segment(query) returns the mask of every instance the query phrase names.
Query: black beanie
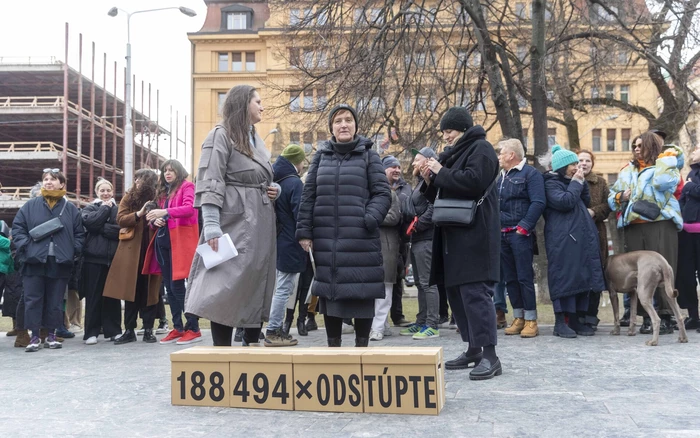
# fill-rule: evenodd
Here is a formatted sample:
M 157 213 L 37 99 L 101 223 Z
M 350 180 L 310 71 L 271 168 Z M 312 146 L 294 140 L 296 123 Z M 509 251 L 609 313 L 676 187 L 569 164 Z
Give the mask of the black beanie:
M 358 119 L 356 111 L 354 108 L 347 104 L 339 104 L 334 107 L 330 110 L 328 119 L 329 129 L 332 134 L 333 117 L 336 113 L 340 111 L 345 110 L 349 111 L 352 115 L 354 119 L 356 127 L 356 132 L 358 128 Z
M 467 109 L 463 107 L 452 107 L 447 110 L 440 121 L 440 130 L 444 131 L 448 129 L 464 132 L 473 126 L 473 120 Z

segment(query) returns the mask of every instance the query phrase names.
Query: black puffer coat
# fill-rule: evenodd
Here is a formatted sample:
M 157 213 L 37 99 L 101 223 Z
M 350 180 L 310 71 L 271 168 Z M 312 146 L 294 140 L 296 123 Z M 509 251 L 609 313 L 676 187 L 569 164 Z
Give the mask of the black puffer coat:
M 85 246 L 83 250 L 83 260 L 86 262 L 105 265 L 110 265 L 118 247 L 119 239 L 119 232 L 120 228 L 117 222 L 118 205 L 116 204 L 111 207 L 106 205 L 101 201 L 97 200 L 94 202 L 84 207 L 81 213 L 83 224 L 87 232 Z
M 492 188 L 477 209 L 472 225 L 468 227 L 435 227 L 430 280 L 430 284 L 443 284 L 448 287 L 477 282 L 498 282 L 500 278 L 500 221 L 497 191 Z M 440 170 L 431 184 L 424 189 L 425 198 L 434 203 L 439 188 L 441 198 L 464 199 L 479 200 L 498 175 L 499 167 L 498 159 L 493 147 L 485 138 L 486 134 L 484 128 L 477 125 L 466 131 L 453 147 L 440 154 L 439 161 L 444 167 Z
M 379 228 L 391 205 L 390 187 L 378 154 L 371 150 L 371 140 L 358 136 L 357 146 L 345 156 L 335 152 L 329 141 L 323 144 L 313 158 L 305 183 L 298 218 L 296 239 L 313 239 L 313 253 L 316 265 L 316 274 L 312 293 L 331 301 L 351 299 L 368 299 L 385 298 L 384 277 Z

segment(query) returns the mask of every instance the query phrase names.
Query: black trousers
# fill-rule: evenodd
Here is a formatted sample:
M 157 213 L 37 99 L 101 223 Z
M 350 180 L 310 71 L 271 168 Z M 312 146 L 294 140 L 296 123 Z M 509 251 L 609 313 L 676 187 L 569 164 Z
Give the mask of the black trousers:
M 328 340 L 329 339 L 342 337 L 342 325 L 345 320 L 341 318 L 325 315 L 324 316 L 324 321 Z M 354 318 L 354 324 L 356 339 L 361 338 L 369 338 L 373 318 Z
M 306 271 L 300 273 L 298 280 L 297 291 L 294 308 L 290 309 L 287 309 L 286 322 L 291 323 L 293 320 L 294 312 L 297 302 L 299 303 L 299 312 L 298 321 L 305 321 L 308 315 L 308 306 L 305 302 L 313 279 L 313 269 L 309 261 Z
M 463 284 L 458 286 L 446 288 L 448 298 L 453 315 L 463 341 L 469 343 L 469 348 L 497 345 L 497 334 L 495 308 L 493 304 L 493 296 L 496 282 L 479 282 Z
M 126 329 L 136 329 L 138 316 L 140 311 L 144 329 L 152 329 L 154 325 L 157 309 L 157 304 L 147 306 L 148 296 L 148 276 L 137 274 L 137 282 L 135 290 L 135 298 L 133 302 L 125 301 L 125 306 L 124 323 Z
M 232 339 L 235 328 L 230 326 L 228 326 L 211 321 L 211 330 L 214 346 L 232 346 Z M 259 342 L 259 337 L 262 327 L 257 328 L 244 328 L 243 337 L 246 343 L 250 344 Z
M 402 279 L 399 278 L 393 287 L 392 294 L 392 301 L 390 311 L 390 317 L 392 322 L 397 323 L 401 320 L 405 318 L 402 307 L 403 283 Z
M 24 294 L 23 292 L 19 299 L 17 306 L 16 321 L 15 325 L 17 330 L 26 330 L 25 321 L 25 309 Z
M 81 292 L 85 297 L 85 320 L 84 341 L 93 336 L 97 337 L 100 333 L 100 328 L 102 328 L 105 338 L 109 338 L 121 334 L 121 304 L 120 300 L 102 296 L 106 280 L 110 267 L 106 265 L 83 262 L 80 288 Z
M 165 289 L 165 285 L 162 281 L 159 293 L 159 299 L 157 305 L 156 318 L 161 322 L 165 320 L 167 323 L 167 319 L 164 301 Z
M 687 309 L 690 317 L 698 318 L 698 303 L 697 284 L 698 274 L 700 274 L 700 234 L 681 231 L 679 235 L 678 244 L 678 263 L 676 281 L 676 287 L 679 293 L 677 301 L 681 308 Z
M 38 336 L 40 328 L 46 328 L 52 331 L 63 326 L 63 300 L 66 290 L 69 278 L 52 278 L 45 276 L 38 276 L 24 275 L 23 280 L 25 312 L 25 325 L 28 330 L 32 330 L 34 336 Z
M 449 308 L 446 289 L 445 286 L 440 284 L 438 285 L 439 297 L 439 315 L 441 319 L 449 317 Z

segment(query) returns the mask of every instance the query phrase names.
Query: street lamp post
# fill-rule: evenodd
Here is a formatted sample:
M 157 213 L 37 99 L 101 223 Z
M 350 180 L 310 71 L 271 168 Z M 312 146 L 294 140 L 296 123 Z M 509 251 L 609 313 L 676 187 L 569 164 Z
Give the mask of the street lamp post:
M 109 17 L 113 17 L 117 16 L 119 11 L 124 12 L 127 16 L 127 37 L 126 60 L 126 73 L 125 84 L 126 88 L 125 105 L 125 111 L 126 123 L 124 133 L 125 138 L 124 143 L 124 189 L 125 193 L 133 184 L 134 166 L 134 146 L 133 142 L 134 138 L 132 118 L 132 106 L 131 102 L 132 96 L 131 52 L 130 33 L 130 20 L 133 15 L 141 13 L 161 11 L 164 10 L 177 9 L 182 13 L 190 17 L 197 16 L 194 10 L 184 7 L 170 7 L 142 10 L 132 12 L 128 12 L 118 7 L 112 7 L 108 12 Z

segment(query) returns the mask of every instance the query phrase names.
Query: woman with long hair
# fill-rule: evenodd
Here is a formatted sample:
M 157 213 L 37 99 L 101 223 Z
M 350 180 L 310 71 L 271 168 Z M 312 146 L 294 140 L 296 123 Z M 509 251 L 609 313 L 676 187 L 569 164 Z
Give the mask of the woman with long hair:
M 684 164 L 684 154 L 682 148 L 675 146 L 664 148 L 663 138 L 655 132 L 649 131 L 635 139 L 632 160 L 618 175 L 618 179 L 610 190 L 608 203 L 612 210 L 618 213 L 617 227 L 624 230 L 625 252 L 641 250 L 655 251 L 661 254 L 671 266 L 675 276 L 677 267 L 678 249 L 678 232 L 684 228 L 679 202 L 673 195 L 681 181 L 680 172 Z M 659 308 L 658 313 L 661 319 L 659 334 L 674 334 L 671 319 L 672 313 L 665 298 L 656 289 L 655 302 Z M 652 332 L 651 321 L 640 306 L 640 312 L 644 317 L 644 323 L 639 332 L 647 335 Z M 631 328 L 636 321 L 630 321 Z
M 183 328 L 182 319 L 186 291 L 185 280 L 189 274 L 199 236 L 197 211 L 194 207 L 195 187 L 193 183 L 186 180 L 188 173 L 182 164 L 176 160 L 168 160 L 162 166 L 155 198 L 159 208 L 150 211 L 146 218 L 156 233 L 149 246 L 146 257 L 147 262 L 143 274 L 162 274 L 168 297 L 174 328 L 159 343 L 164 344 L 175 343 L 182 345 L 201 341 L 198 317 L 189 313 L 185 313 L 186 323 Z
M 149 343 L 157 342 L 153 330 L 161 280 L 159 275 L 142 274 L 146 251 L 153 234 L 145 217 L 149 210 L 155 196 L 157 176 L 153 170 L 141 169 L 135 172 L 134 186 L 125 194 L 120 203 L 117 215 L 117 222 L 120 227 L 119 245 L 108 275 L 103 296 L 125 301 L 125 332 L 114 341 L 118 345 L 136 341 L 135 331 L 139 312 L 143 321 L 144 332 L 143 341 Z
M 87 233 L 81 275 L 80 293 L 85 297 L 85 327 L 83 339 L 87 345 L 95 345 L 102 329 L 105 340 L 121 335 L 121 304 L 119 300 L 102 296 L 106 279 L 119 242 L 119 233 L 120 227 L 117 222 L 118 205 L 114 199 L 114 192 L 112 183 L 105 179 L 99 179 L 95 186 L 96 199 L 82 210 L 82 219 Z
M 62 344 L 56 338 L 55 331 L 63 325 L 63 299 L 75 260 L 82 252 L 85 235 L 79 210 L 66 199 L 66 177 L 57 169 L 43 169 L 41 195 L 29 200 L 18 212 L 13 222 L 12 235 L 22 267 L 25 310 L 25 327 L 33 332 L 30 342 L 25 351 L 36 352 L 41 348 L 40 328 L 49 329 L 46 341 L 50 349 L 62 348 Z
M 253 86 L 239 85 L 229 90 L 223 105 L 223 120 L 209 134 L 203 143 L 196 185 L 195 205 L 201 206 L 204 225 L 199 244 L 207 242 L 214 251 L 218 251 L 219 237 L 228 233 L 238 252 L 237 256 L 210 269 L 206 269 L 200 254 L 195 254 L 190 273 L 184 311 L 210 320 L 214 346 L 231 346 L 234 327 L 244 328 L 242 344 L 258 343 L 263 321 L 268 321 L 276 275 L 276 224 L 273 200 L 279 196 L 279 186 L 274 183 L 269 151 L 255 129 L 255 125 L 262 120 L 263 106 L 257 90 Z

